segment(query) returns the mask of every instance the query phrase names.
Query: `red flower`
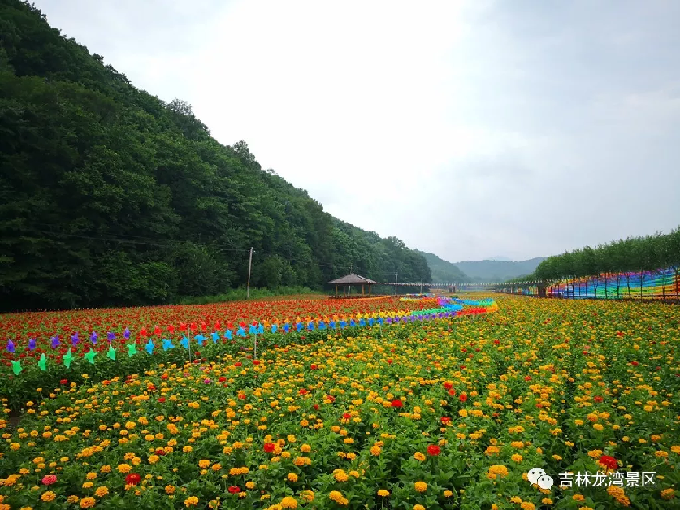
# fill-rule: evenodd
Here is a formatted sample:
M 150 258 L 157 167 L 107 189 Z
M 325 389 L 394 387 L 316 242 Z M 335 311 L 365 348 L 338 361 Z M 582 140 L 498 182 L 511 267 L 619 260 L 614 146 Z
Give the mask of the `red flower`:
M 318 368 L 319 367 L 315 364 L 311 364 L 310 367 L 311 370 L 317 370 Z
M 60 384 L 65 385 L 68 383 L 67 379 L 62 379 L 61 381 L 60 379 Z
M 639 364 L 639 362 L 637 361 L 633 361 L 632 360 L 631 365 L 636 366 L 640 365 Z
M 467 369 L 466 368 L 466 366 L 464 365 L 460 365 L 460 369 L 463 370 Z
M 344 413 L 342 418 L 347 420 L 351 418 L 351 414 L 347 413 Z
M 531 379 L 531 377 L 530 376 L 526 376 L 525 379 L 525 381 L 530 381 Z
M 161 456 L 165 456 L 166 454 L 165 450 L 162 448 L 158 448 L 155 452 L 156 455 Z
M 240 487 L 236 486 L 230 486 L 228 489 L 229 493 L 234 494 L 236 494 L 240 492 L 241 491 Z
M 260 364 L 260 361 L 258 360 L 254 360 L 253 363 L 253 365 L 257 365 L 256 366 Z
M 244 400 L 246 399 L 246 395 L 242 393 L 239 393 L 238 396 L 239 399 Z
M 224 376 L 220 377 L 219 377 L 218 381 L 221 383 L 226 382 L 226 377 L 222 377 Z
M 427 451 L 428 455 L 433 456 L 438 456 L 441 452 L 441 450 L 439 446 L 435 445 L 430 445 L 427 447 Z
M 603 401 L 603 397 L 598 395 L 599 396 L 595 396 L 594 399 L 595 402 L 600 403 Z
M 500 343 L 500 341 L 499 340 L 495 340 L 492 342 L 496 345 L 499 345 Z
M 276 445 L 273 443 L 264 443 L 264 451 L 267 453 L 271 453 L 275 451 Z
M 158 399 L 159 404 L 160 403 L 164 403 L 166 402 L 166 398 L 164 397 L 162 397 Z
M 313 406 L 315 410 L 318 410 L 319 409 L 319 405 L 318 404 L 314 404 L 314 406 Z
M 601 456 L 598 462 L 601 465 L 613 470 L 617 469 L 618 465 L 617 461 L 614 457 L 608 456 L 602 455 L 604 456 Z
M 450 382 L 446 382 L 444 383 L 444 387 L 446 390 L 450 390 L 453 386 L 454 385 Z
M 388 358 L 387 363 L 391 365 L 393 361 L 392 359 L 389 359 Z
M 131 473 L 127 475 L 125 479 L 125 483 L 128 485 L 137 485 L 141 480 L 141 476 L 135 473 Z
M 441 421 L 443 424 L 449 423 L 453 420 L 449 417 L 443 417 L 442 416 Z
M 450 391 L 449 389 L 449 395 L 454 396 L 456 395 L 456 391 L 455 389 L 451 389 Z
M 235 361 L 234 366 L 239 367 L 243 366 L 242 365 L 242 363 L 240 362 L 236 362 Z
M 302 395 L 304 395 L 308 393 L 306 389 L 303 388 L 299 390 L 299 394 Z
M 460 402 L 465 402 L 467 399 L 468 398 L 466 394 L 464 393 L 462 393 L 459 397 Z
M 402 408 L 403 406 L 403 405 L 402 401 L 398 399 L 394 399 L 391 403 L 391 407 L 396 408 Z

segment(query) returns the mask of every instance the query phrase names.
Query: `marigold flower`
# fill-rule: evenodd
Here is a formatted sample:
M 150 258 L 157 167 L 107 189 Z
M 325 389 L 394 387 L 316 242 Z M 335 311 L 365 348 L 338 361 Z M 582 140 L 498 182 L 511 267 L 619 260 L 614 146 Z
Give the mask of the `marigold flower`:
M 425 492 L 427 489 L 427 483 L 419 481 L 414 483 L 414 487 L 417 492 Z
M 296 499 L 288 496 L 283 498 L 280 504 L 280 506 L 284 509 L 295 509 L 298 507 L 298 503 Z
M 186 507 L 195 506 L 198 504 L 199 500 L 198 498 L 194 496 L 191 496 L 184 500 L 184 504 Z
M 45 502 L 49 502 L 53 501 L 56 497 L 56 494 L 52 491 L 45 491 L 41 496 L 41 500 Z
M 377 494 L 382 497 L 387 497 L 391 494 L 390 493 L 388 490 L 380 489 L 382 490 L 378 490 Z
M 96 500 L 92 497 L 86 497 L 80 500 L 80 507 L 83 508 L 91 508 L 96 504 Z

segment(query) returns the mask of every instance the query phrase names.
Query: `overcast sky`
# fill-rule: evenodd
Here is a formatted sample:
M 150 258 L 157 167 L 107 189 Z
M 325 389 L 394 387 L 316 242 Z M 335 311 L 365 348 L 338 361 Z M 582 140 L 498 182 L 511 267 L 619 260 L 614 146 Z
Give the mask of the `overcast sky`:
M 226 145 L 244 139 L 263 168 L 271 168 L 295 186 L 304 188 L 334 216 L 383 236 L 395 235 L 412 247 L 432 252 L 451 262 L 501 256 L 522 260 L 636 235 L 667 232 L 680 224 L 680 1 L 674 0 L 505 0 L 380 1 L 262 0 L 34 0 L 52 25 L 101 56 L 135 85 L 168 102 L 175 97 L 187 101 L 216 138 Z

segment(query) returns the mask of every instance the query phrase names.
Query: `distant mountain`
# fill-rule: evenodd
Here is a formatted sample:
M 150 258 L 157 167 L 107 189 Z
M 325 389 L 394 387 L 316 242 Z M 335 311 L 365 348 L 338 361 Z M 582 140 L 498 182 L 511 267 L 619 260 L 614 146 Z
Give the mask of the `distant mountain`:
M 490 257 L 487 259 L 484 260 L 495 261 L 512 261 L 512 259 L 507 257 L 499 256 L 495 257 Z
M 478 261 L 462 261 L 454 264 L 474 282 L 501 282 L 508 279 L 530 274 L 535 270 L 539 263 L 548 257 L 536 257 L 529 260 L 523 261 L 488 260 Z M 434 269 L 432 273 L 434 276 Z
M 430 269 L 432 277 L 432 283 L 453 283 L 470 282 L 471 280 L 455 265 L 450 262 L 444 260 L 432 253 L 427 253 L 417 250 L 413 250 L 425 258 Z

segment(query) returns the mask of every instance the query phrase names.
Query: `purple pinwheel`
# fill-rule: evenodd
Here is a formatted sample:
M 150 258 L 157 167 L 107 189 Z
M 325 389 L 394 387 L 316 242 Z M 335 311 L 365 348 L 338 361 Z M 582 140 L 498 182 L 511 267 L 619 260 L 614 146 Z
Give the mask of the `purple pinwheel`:
M 109 343 L 115 340 L 115 333 L 109 331 L 107 334 L 107 340 Z
M 78 344 L 79 340 L 78 336 L 78 332 L 75 332 L 75 334 L 71 336 L 71 340 L 74 347 L 75 346 Z
M 10 339 L 9 338 L 7 345 L 6 350 L 11 353 L 14 353 L 15 351 L 15 346 L 12 340 Z
M 125 339 L 128 340 L 130 336 L 130 332 L 128 328 L 126 327 L 124 334 Z
M 90 338 L 91 342 L 95 345 L 97 344 L 98 336 L 96 332 L 97 331 L 93 331 Z
M 28 348 L 31 350 L 35 350 L 37 345 L 36 340 L 32 338 L 30 338 L 28 344 Z
M 58 335 L 56 335 L 51 338 L 51 347 L 54 349 L 56 349 L 59 345 L 60 344 Z

